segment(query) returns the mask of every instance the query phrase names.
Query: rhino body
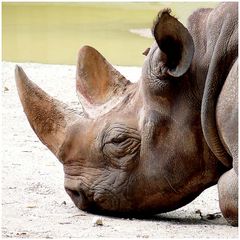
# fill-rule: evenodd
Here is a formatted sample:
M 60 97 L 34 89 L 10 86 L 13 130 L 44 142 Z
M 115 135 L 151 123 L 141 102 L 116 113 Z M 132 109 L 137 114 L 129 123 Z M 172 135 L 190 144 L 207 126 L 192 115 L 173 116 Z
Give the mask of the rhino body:
M 224 3 L 213 9 L 199 9 L 189 17 L 187 29 L 172 15 L 168 8 L 160 11 L 152 27 L 152 32 L 155 40 L 152 46 L 144 52 L 146 56 L 142 69 L 142 75 L 137 83 L 132 83 L 123 76 L 96 50 L 89 46 L 82 47 L 78 54 L 76 77 L 76 90 L 84 112 L 78 112 L 50 96 L 29 80 L 23 70 L 17 65 L 15 72 L 18 91 L 23 107 L 31 126 L 41 141 L 53 152 L 63 165 L 65 176 L 64 187 L 76 206 L 83 210 L 117 215 L 128 214 L 151 214 L 164 212 L 176 209 L 188 203 L 198 196 L 205 189 L 218 183 L 220 207 L 225 218 L 233 225 L 237 225 L 238 205 L 237 173 L 238 105 L 237 100 L 238 60 L 238 3 Z

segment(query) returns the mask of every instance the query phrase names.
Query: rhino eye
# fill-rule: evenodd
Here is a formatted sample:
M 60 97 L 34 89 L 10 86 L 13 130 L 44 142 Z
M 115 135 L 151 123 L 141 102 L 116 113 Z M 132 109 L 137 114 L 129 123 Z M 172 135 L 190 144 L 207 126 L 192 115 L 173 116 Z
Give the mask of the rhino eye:
M 123 136 L 118 136 L 113 138 L 111 141 L 113 144 L 119 144 L 123 142 L 129 138 L 126 136 L 121 135 Z
M 125 169 L 129 169 L 134 166 L 137 158 L 137 154 L 139 153 L 141 139 L 139 134 L 137 130 L 132 128 L 127 127 L 121 124 L 116 124 L 105 130 L 103 138 L 103 144 L 102 151 L 105 159 L 113 166 L 117 168 Z

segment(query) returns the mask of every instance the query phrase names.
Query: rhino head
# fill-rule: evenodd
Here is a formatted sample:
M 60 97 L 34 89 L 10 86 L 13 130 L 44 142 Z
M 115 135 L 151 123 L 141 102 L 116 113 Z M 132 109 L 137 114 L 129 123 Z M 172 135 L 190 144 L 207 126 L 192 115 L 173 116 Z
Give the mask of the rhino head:
M 76 90 L 83 109 L 82 113 L 77 112 L 66 105 L 50 96 L 29 80 L 23 70 L 17 66 L 15 72 L 18 91 L 23 107 L 31 126 L 39 138 L 55 155 L 63 165 L 65 176 L 64 187 L 76 206 L 81 209 L 94 212 L 99 211 L 110 213 L 144 213 L 163 212 L 177 208 L 192 200 L 207 187 L 215 183 L 219 177 L 218 162 L 208 147 L 202 134 L 199 104 L 199 100 L 193 89 L 194 82 L 188 75 L 194 52 L 194 46 L 192 38 L 188 30 L 175 18 L 170 14 L 170 10 L 163 10 L 158 15 L 152 27 L 152 32 L 155 40 L 151 48 L 144 52 L 146 56 L 142 69 L 142 75 L 137 83 L 132 83 L 123 76 L 94 48 L 87 46 L 82 47 L 78 54 L 76 77 Z

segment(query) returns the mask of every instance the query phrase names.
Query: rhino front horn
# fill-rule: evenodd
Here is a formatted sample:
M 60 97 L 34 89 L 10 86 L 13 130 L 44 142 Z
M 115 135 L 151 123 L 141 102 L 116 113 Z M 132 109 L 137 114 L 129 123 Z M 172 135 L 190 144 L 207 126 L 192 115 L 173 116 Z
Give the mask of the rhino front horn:
M 25 73 L 21 67 L 16 66 L 15 73 L 16 83 L 19 96 L 25 113 L 32 128 L 44 145 L 45 145 L 57 156 L 60 149 L 64 141 L 68 127 L 72 125 L 78 118 L 79 120 L 79 115 L 75 111 L 71 109 L 65 104 L 57 100 L 50 96 L 31 81 L 30 81 Z

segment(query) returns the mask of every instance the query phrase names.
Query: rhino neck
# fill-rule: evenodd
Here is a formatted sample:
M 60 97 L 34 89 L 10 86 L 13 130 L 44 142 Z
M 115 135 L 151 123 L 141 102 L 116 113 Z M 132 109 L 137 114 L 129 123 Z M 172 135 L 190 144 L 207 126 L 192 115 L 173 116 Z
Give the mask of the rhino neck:
M 192 82 L 194 92 L 201 103 L 201 120 L 204 137 L 210 149 L 221 162 L 226 166 L 232 168 L 232 158 L 225 149 L 220 139 L 216 123 L 216 103 L 228 74 L 236 59 L 238 54 L 238 41 L 237 20 L 238 16 L 237 9 L 237 4 L 223 4 L 214 10 L 210 9 L 201 9 L 193 13 L 193 14 L 189 19 L 188 28 L 193 38 L 196 50 L 190 71 L 190 78 Z

